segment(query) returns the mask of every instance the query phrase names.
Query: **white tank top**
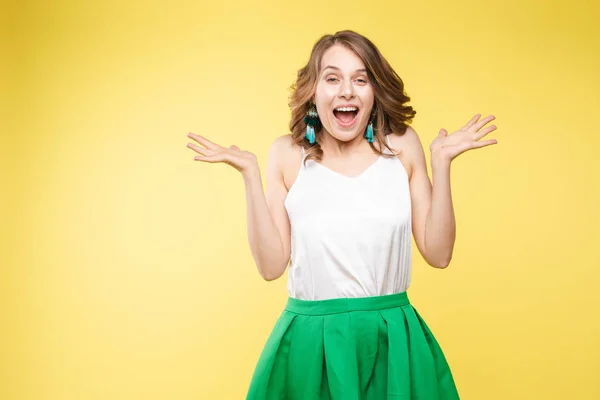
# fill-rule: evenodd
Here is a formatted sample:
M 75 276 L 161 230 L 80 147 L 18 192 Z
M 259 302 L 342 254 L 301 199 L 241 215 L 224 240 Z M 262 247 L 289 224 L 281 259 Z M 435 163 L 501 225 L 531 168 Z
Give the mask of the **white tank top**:
M 398 157 L 386 158 L 381 156 L 359 176 L 351 177 L 336 172 L 313 160 L 308 160 L 304 167 L 305 152 L 303 148 L 302 162 L 296 178 L 284 202 L 291 223 L 291 261 L 288 271 L 288 289 L 290 297 L 307 300 L 318 300 L 336 298 L 352 298 L 393 294 L 406 291 L 410 284 L 412 261 L 411 208 L 408 175 Z M 388 150 L 384 148 L 384 153 L 393 154 Z

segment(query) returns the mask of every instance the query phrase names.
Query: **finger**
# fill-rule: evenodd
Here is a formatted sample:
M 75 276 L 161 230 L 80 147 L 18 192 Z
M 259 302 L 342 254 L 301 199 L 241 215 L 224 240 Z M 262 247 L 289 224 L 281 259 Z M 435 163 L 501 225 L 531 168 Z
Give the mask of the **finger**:
M 478 140 L 482 138 L 491 132 L 497 129 L 498 128 L 494 125 L 492 125 L 484 128 L 480 131 L 475 134 L 474 137 L 475 140 Z
M 489 140 L 480 142 L 476 142 L 473 146 L 476 148 L 486 147 L 487 146 L 497 144 L 497 140 L 496 139 L 493 139 Z
M 215 149 L 219 147 L 221 147 L 202 136 L 201 135 L 190 132 L 187 136 L 195 140 L 207 148 L 211 149 Z
M 230 153 L 219 151 L 221 152 L 210 152 L 207 156 L 200 155 L 202 156 L 195 156 L 193 160 L 206 161 L 204 162 L 217 163 L 222 162 L 231 165 L 235 165 L 234 159 Z
M 209 149 L 206 149 L 192 143 L 188 143 L 187 146 L 189 148 L 204 156 L 212 155 L 213 153 L 213 151 Z
M 466 130 L 470 127 L 477 122 L 477 121 L 481 116 L 480 114 L 476 114 L 470 121 L 461 128 L 461 130 Z
M 233 145 L 229 147 L 231 148 L 230 149 L 236 150 L 240 150 L 237 146 Z
M 448 134 L 448 132 L 444 129 L 443 128 L 439 131 L 439 135 L 444 137 L 445 136 L 449 135 Z
M 194 159 L 196 161 L 202 161 L 212 163 L 224 162 L 222 156 L 216 155 L 210 155 L 208 156 L 195 156 Z
M 476 132 L 489 122 L 495 119 L 495 116 L 491 115 L 487 117 L 476 123 L 470 127 L 469 131 L 472 132 Z

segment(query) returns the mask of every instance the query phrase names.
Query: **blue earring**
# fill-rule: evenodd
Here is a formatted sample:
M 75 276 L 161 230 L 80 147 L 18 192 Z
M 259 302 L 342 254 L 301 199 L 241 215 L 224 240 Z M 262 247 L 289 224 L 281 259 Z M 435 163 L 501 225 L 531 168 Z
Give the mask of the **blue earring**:
M 369 122 L 366 132 L 365 137 L 369 143 L 373 143 L 374 142 L 373 133 L 373 127 L 372 122 Z
M 309 110 L 304 118 L 304 122 L 306 123 L 306 132 L 305 136 L 307 140 L 308 140 L 310 144 L 314 144 L 316 137 L 316 132 L 320 130 L 321 124 L 316 109 L 315 104 L 311 102 Z
M 374 133 L 373 122 L 375 118 L 375 113 L 373 112 L 371 120 L 368 125 L 365 133 L 365 137 L 369 143 L 373 143 L 374 141 Z

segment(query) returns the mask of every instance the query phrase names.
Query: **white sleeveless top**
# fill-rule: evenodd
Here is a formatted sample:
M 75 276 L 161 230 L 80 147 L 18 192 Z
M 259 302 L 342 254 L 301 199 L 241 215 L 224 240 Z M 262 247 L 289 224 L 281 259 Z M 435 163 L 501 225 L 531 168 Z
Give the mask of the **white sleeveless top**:
M 290 297 L 306 300 L 319 300 L 335 298 L 352 298 L 393 294 L 406 291 L 410 284 L 412 263 L 411 204 L 408 175 L 398 157 L 386 158 L 382 156 L 358 176 L 350 177 L 336 172 L 313 160 L 308 160 L 304 167 L 305 152 L 302 148 L 303 156 L 298 174 L 284 202 L 291 223 L 291 261 L 288 272 L 288 289 Z M 392 154 L 389 150 L 383 148 L 385 153 Z

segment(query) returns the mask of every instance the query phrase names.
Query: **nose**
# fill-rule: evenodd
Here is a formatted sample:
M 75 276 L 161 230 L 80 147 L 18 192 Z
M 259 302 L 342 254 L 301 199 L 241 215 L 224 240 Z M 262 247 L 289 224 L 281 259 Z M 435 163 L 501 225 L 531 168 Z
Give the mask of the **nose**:
M 352 98 L 354 95 L 354 89 L 351 81 L 347 80 L 340 85 L 340 97 L 347 98 Z

